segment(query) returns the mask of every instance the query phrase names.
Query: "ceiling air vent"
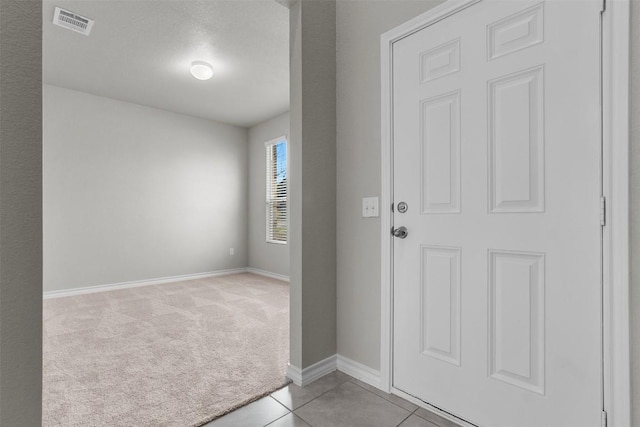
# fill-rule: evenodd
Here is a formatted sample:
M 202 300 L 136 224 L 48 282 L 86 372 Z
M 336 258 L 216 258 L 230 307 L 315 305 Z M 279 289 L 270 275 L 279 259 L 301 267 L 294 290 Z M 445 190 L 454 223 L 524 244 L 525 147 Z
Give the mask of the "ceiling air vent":
M 70 11 L 55 7 L 55 10 L 53 20 L 53 24 L 88 36 L 94 23 L 94 21 L 88 18 L 81 16 Z

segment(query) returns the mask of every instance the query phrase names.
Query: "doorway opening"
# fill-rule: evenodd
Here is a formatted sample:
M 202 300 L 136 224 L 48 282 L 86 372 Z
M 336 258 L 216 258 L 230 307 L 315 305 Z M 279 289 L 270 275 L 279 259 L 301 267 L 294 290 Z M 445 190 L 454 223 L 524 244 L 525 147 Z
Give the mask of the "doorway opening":
M 140 419 L 193 424 L 205 422 L 286 383 L 289 338 L 288 245 L 266 246 L 265 141 L 289 133 L 289 10 L 279 2 L 251 1 L 116 2 L 43 1 L 43 178 L 44 308 L 44 425 L 112 424 L 114 420 L 133 425 L 145 425 Z M 86 32 L 70 31 L 68 26 L 85 26 Z

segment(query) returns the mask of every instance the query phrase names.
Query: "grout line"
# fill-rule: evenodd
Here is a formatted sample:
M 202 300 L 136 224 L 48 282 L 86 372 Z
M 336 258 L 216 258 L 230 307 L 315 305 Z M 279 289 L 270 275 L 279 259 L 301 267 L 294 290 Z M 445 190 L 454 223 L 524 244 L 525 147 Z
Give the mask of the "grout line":
M 294 412 L 298 410 L 312 402 L 318 398 L 322 396 L 330 391 L 332 391 L 335 387 L 332 388 L 322 393 L 317 396 L 313 397 L 312 399 L 305 403 L 301 405 L 291 412 Z
M 440 421 L 429 420 L 429 419 L 423 417 L 416 413 L 415 415 L 419 418 L 426 421 L 431 424 L 432 424 L 437 427 L 443 427 L 443 426 Z M 425 408 L 422 408 L 429 412 L 446 421 L 450 421 L 451 420 L 447 420 L 441 417 L 437 414 Z M 459 425 L 456 423 L 454 423 L 455 426 Z
M 295 413 L 295 411 L 307 405 L 312 402 L 318 398 L 331 391 L 343 384 L 351 381 L 348 379 L 339 383 L 333 387 L 312 398 L 312 399 L 298 407 L 294 410 L 291 411 Z M 331 374 L 327 374 L 329 375 L 333 374 L 333 371 Z M 307 422 L 306 419 L 305 422 Z
M 400 423 L 396 425 L 396 427 L 400 427 L 413 413 L 413 412 L 409 414 L 400 422 Z
M 352 377 L 346 374 L 347 378 L 346 380 L 338 383 L 331 388 L 314 397 L 307 402 L 294 409 L 290 409 L 280 402 L 273 396 L 269 395 L 281 405 L 285 407 L 289 412 L 281 417 L 271 422 L 263 427 L 267 427 L 282 418 L 292 413 L 294 417 L 298 417 L 310 426 L 312 427 L 310 423 L 298 414 L 295 412 L 314 401 L 320 397 L 334 390 L 340 386 L 348 382 L 357 386 L 366 392 L 382 399 L 407 412 L 406 417 L 401 420 L 395 427 L 399 427 L 409 418 L 416 413 L 419 408 L 417 404 L 415 409 L 411 410 L 407 409 L 388 399 L 384 396 L 378 394 L 367 389 L 358 383 L 356 378 Z M 422 420 L 424 418 L 417 416 Z M 431 422 L 426 420 L 424 421 Z
M 290 412 L 292 412 L 292 410 L 290 409 L 282 403 L 276 399 L 276 398 L 271 395 L 274 393 L 270 393 L 272 394 L 267 395 L 271 398 Z M 278 391 L 277 389 L 276 391 Z
M 293 413 L 294 417 L 298 417 L 299 418 L 310 427 L 313 427 L 310 422 L 305 419 L 301 416 L 297 414 Z
M 264 427 L 269 427 L 267 426 L 271 425 L 277 421 L 293 413 L 290 411 L 286 414 L 285 414 L 278 418 L 263 426 Z M 280 403 L 279 401 L 278 403 Z
M 400 423 L 394 427 L 398 427 L 416 412 L 420 408 L 416 407 L 414 410 L 409 410 L 400 406 L 393 402 L 363 387 L 353 380 L 358 380 L 348 375 L 348 379 L 344 381 L 339 383 L 330 389 L 324 392 L 305 403 L 294 410 L 290 411 L 293 415 L 298 417 L 308 424 L 313 427 L 310 423 L 298 414 L 294 413 L 299 409 L 307 405 L 327 393 L 348 382 L 355 385 L 359 387 L 366 392 L 374 396 L 379 397 L 386 401 L 409 413 L 402 419 Z
M 382 396 L 367 389 L 361 385 L 354 381 L 349 381 L 366 391 L 376 396 L 381 398 L 394 405 L 404 410 L 409 412 L 409 416 L 415 413 L 419 408 L 417 405 L 413 404 L 416 408 L 412 410 L 407 409 L 401 406 L 389 399 L 384 396 Z M 395 396 L 401 399 L 403 399 L 398 396 Z M 406 403 L 412 403 L 410 402 L 406 401 L 408 402 Z

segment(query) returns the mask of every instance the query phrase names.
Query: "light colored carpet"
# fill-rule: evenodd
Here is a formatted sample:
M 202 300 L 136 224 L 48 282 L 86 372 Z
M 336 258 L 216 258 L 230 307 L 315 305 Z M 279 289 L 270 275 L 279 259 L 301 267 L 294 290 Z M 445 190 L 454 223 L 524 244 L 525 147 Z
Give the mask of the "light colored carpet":
M 44 300 L 44 345 L 43 426 L 86 427 L 198 426 L 286 384 L 285 372 L 288 361 L 289 288 L 287 283 L 250 274 L 240 274 L 213 278 Z

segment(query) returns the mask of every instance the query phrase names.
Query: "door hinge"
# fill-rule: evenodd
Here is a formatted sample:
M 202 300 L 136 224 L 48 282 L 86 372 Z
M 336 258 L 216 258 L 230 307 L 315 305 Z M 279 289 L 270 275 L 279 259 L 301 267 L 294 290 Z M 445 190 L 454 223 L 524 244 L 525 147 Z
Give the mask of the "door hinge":
M 607 427 L 607 413 L 606 411 L 602 411 L 601 418 L 601 427 Z
M 603 196 L 601 196 L 600 201 L 600 222 L 603 227 L 606 225 L 606 198 Z

